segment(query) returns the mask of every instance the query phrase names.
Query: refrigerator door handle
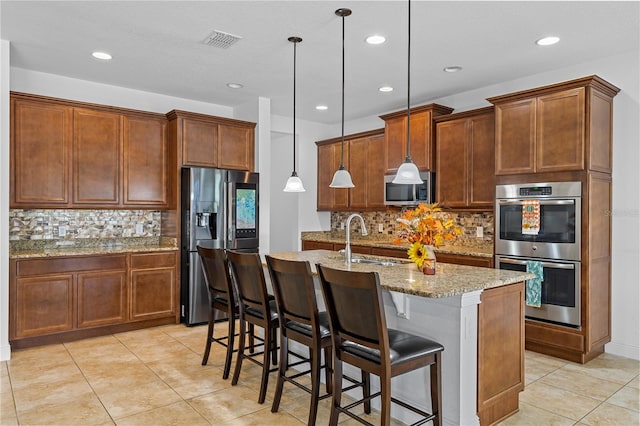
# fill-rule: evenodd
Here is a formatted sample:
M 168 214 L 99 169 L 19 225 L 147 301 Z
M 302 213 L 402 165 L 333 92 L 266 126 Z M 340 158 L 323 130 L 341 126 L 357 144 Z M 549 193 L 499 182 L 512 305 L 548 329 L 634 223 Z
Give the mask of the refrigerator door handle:
M 226 182 L 225 184 L 227 191 L 227 222 L 226 226 L 227 232 L 227 248 L 234 249 L 233 243 L 235 238 L 235 221 L 234 214 L 235 216 L 234 207 L 234 193 L 233 182 Z

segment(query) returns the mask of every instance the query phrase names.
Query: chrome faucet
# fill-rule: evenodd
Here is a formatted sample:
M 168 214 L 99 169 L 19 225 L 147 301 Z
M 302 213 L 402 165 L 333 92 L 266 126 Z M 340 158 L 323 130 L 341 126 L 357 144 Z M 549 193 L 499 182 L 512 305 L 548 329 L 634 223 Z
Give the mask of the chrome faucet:
M 349 216 L 346 222 L 346 237 L 345 254 L 346 262 L 351 264 L 352 259 L 351 255 L 350 240 L 350 223 L 353 218 L 356 217 L 360 219 L 361 227 L 361 232 L 363 236 L 369 235 L 366 228 L 364 220 L 362 216 L 354 213 Z

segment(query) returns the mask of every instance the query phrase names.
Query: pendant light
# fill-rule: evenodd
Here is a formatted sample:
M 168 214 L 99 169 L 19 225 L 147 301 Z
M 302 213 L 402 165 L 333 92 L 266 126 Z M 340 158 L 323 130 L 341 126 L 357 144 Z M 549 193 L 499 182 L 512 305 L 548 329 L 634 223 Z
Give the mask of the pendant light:
M 340 8 L 335 11 L 335 14 L 342 17 L 342 120 L 342 130 L 341 153 L 341 161 L 339 169 L 334 174 L 330 187 L 333 188 L 352 188 L 355 186 L 348 171 L 344 168 L 344 94 L 345 72 L 345 63 L 344 44 L 345 34 L 344 17 L 351 15 L 352 11 L 347 8 Z
M 302 38 L 295 36 L 290 36 L 288 41 L 293 43 L 294 49 L 294 60 L 293 91 L 293 171 L 290 177 L 289 177 L 283 190 L 285 192 L 305 192 L 305 189 L 301 180 L 298 176 L 296 170 L 296 146 L 295 142 L 296 134 L 296 66 L 296 49 L 297 43 L 301 42 Z
M 418 168 L 413 162 L 410 155 L 410 146 L 411 142 L 410 123 L 411 116 L 410 107 L 410 69 L 411 47 L 411 0 L 408 0 L 408 33 L 407 86 L 407 155 L 404 162 L 400 166 L 392 182 L 396 184 L 422 184 L 423 182 L 420 176 Z

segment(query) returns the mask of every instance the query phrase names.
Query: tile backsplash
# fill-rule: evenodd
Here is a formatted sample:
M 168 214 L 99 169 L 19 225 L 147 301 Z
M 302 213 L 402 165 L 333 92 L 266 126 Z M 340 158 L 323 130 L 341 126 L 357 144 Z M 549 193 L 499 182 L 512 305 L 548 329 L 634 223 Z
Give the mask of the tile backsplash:
M 59 209 L 14 209 L 9 211 L 9 241 L 40 240 L 106 239 L 112 238 L 161 237 L 161 215 L 160 211 L 138 210 L 81 210 Z
M 482 227 L 483 240 L 492 241 L 494 233 L 494 216 L 493 212 L 468 213 L 464 212 L 448 212 L 451 216 L 462 229 L 464 238 L 472 239 L 477 239 L 477 227 Z M 397 233 L 401 228 L 400 224 L 395 220 L 401 216 L 401 211 L 378 211 L 374 212 L 357 212 L 364 218 L 370 238 L 389 239 L 393 239 Z M 331 231 L 343 231 L 341 226 L 353 212 L 331 212 Z M 360 228 L 358 223 L 352 222 L 351 233 L 359 232 Z M 379 224 L 382 224 L 383 231 L 381 234 L 378 230 Z

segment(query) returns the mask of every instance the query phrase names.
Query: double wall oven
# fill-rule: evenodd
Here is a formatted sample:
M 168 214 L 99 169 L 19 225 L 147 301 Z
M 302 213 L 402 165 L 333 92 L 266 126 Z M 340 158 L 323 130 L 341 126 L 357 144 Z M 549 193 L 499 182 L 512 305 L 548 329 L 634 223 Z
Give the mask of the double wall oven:
M 496 186 L 496 238 L 495 247 L 497 268 L 522 271 L 526 271 L 529 260 L 541 263 L 543 275 L 540 307 L 526 306 L 525 311 L 526 318 L 580 329 L 581 320 L 581 182 L 554 182 L 547 183 L 500 185 Z

